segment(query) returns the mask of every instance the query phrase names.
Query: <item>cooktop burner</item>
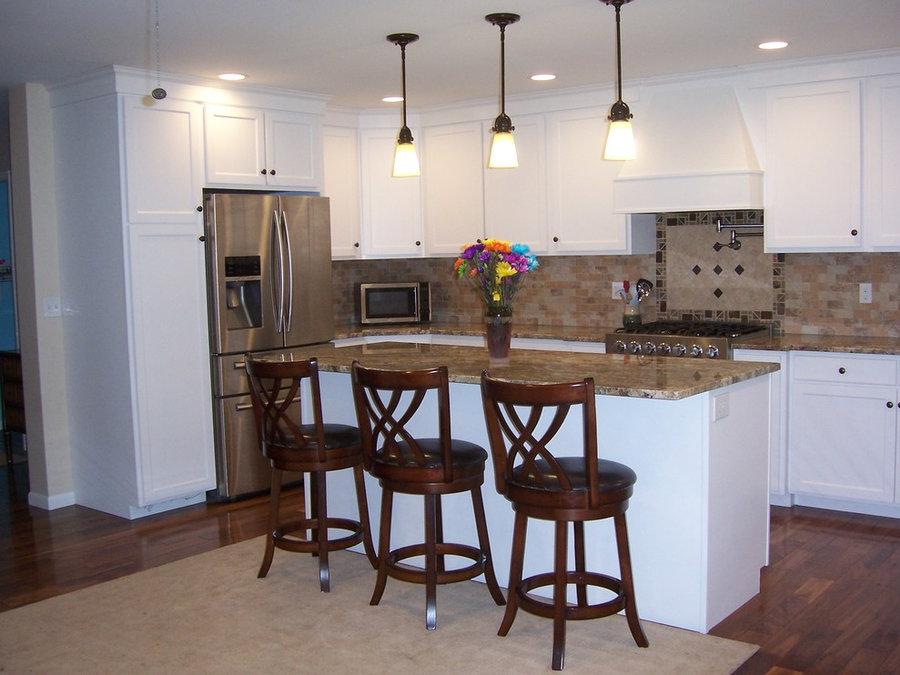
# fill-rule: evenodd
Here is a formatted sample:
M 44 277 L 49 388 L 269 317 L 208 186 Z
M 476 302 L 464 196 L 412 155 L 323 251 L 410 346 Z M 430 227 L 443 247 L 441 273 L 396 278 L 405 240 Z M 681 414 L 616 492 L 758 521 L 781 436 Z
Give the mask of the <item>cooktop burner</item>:
M 732 338 L 768 330 L 764 324 L 746 324 L 731 322 L 666 320 L 617 329 L 617 333 L 652 335 L 665 335 Z

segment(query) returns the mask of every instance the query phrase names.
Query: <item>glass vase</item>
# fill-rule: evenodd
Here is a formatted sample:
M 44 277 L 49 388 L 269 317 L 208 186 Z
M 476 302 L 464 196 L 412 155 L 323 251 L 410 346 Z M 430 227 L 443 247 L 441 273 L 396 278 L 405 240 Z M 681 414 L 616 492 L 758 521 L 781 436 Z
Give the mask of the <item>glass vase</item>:
M 486 341 L 489 354 L 489 365 L 494 366 L 509 365 L 510 353 L 512 311 L 508 308 L 487 309 L 485 316 Z

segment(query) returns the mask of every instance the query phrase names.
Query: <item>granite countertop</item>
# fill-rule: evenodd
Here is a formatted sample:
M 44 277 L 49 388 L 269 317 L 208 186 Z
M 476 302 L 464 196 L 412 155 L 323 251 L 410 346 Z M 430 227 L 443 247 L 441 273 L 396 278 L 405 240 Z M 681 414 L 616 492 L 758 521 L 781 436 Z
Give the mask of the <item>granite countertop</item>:
M 771 363 L 722 360 L 686 360 L 663 357 L 543 351 L 511 349 L 510 365 L 490 367 L 486 348 L 393 342 L 340 347 L 330 344 L 297 348 L 280 353 L 287 359 L 317 358 L 320 371 L 349 373 L 352 362 L 357 359 L 365 366 L 390 369 L 421 369 L 447 364 L 452 382 L 479 384 L 482 371 L 487 369 L 493 376 L 516 382 L 535 383 L 578 381 L 586 377 L 594 377 L 596 394 L 670 400 L 677 400 L 754 378 L 778 370 L 779 366 Z
M 811 351 L 895 355 L 900 355 L 900 338 L 823 335 L 785 334 L 775 336 L 739 337 L 732 340 L 732 346 L 737 349 L 784 351 Z M 483 323 L 475 321 L 447 321 L 418 324 L 391 324 L 380 326 L 362 326 L 358 324 L 349 324 L 336 327 L 336 338 L 410 334 L 461 335 L 482 335 L 484 330 Z M 588 342 L 603 343 L 607 333 L 614 332 L 616 326 L 585 327 L 581 326 L 549 326 L 527 325 L 517 326 L 513 326 L 513 338 L 550 339 L 577 342 Z

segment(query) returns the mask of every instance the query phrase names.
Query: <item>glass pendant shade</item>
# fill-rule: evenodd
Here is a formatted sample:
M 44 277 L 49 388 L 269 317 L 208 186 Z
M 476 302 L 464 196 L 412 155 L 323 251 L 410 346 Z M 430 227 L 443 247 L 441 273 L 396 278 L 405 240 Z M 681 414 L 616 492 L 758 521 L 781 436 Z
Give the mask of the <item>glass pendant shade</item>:
M 635 145 L 631 121 L 626 120 L 611 121 L 605 146 L 604 155 L 604 159 L 609 160 L 631 160 L 635 159 L 636 155 Z
M 411 141 L 407 142 L 398 141 L 394 153 L 392 175 L 394 177 L 412 177 L 420 175 L 420 167 L 415 147 Z
M 507 131 L 502 133 L 498 131 L 493 134 L 488 165 L 489 168 L 518 168 L 518 161 L 516 148 L 512 132 Z

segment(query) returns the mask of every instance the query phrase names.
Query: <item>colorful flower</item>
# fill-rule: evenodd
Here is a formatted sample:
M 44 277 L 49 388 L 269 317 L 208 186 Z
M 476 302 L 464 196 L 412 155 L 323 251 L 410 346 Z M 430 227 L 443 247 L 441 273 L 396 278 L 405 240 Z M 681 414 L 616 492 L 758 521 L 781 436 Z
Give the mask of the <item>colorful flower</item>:
M 463 246 L 459 257 L 455 260 L 453 270 L 461 278 L 468 278 L 479 291 L 489 311 L 508 313 L 511 309 L 511 303 L 527 274 L 536 270 L 539 265 L 537 258 L 531 253 L 528 246 L 520 243 L 512 244 L 506 241 L 489 238 L 481 241 Z

